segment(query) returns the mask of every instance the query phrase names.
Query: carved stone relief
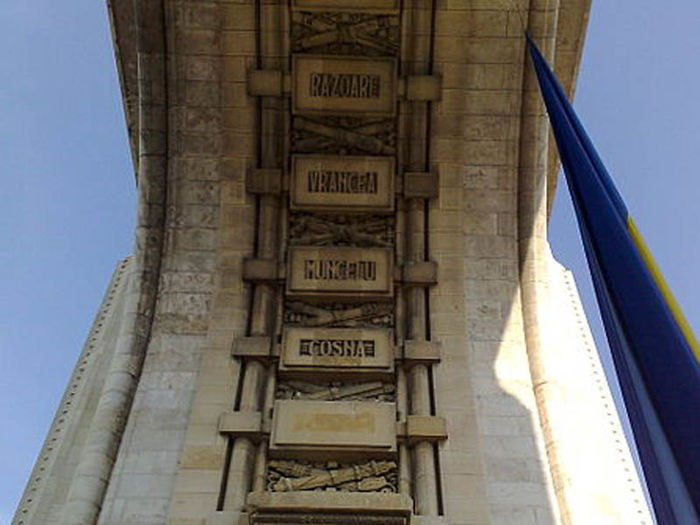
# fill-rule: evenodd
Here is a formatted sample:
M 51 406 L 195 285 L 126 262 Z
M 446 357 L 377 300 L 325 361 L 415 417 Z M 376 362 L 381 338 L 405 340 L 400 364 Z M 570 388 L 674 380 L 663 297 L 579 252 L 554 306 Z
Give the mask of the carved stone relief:
M 290 217 L 289 240 L 290 245 L 319 246 L 387 247 L 393 246 L 394 231 L 393 224 L 393 217 L 377 215 L 324 215 L 304 213 L 292 213 Z
M 288 266 L 292 269 L 286 284 L 283 324 L 286 330 L 308 328 L 339 329 L 337 333 L 327 330 L 320 335 L 337 338 L 345 334 L 342 329 L 383 328 L 389 349 L 394 325 L 393 280 L 393 249 L 395 242 L 394 215 L 376 215 L 377 211 L 393 212 L 394 157 L 397 151 L 397 119 L 387 116 L 396 111 L 396 58 L 400 44 L 400 19 L 395 14 L 362 13 L 353 8 L 343 12 L 293 10 L 291 33 L 293 60 L 294 95 L 299 99 L 293 108 L 290 153 L 317 158 L 335 154 L 344 163 L 337 166 L 325 158 L 327 171 L 379 173 L 380 168 L 357 168 L 357 164 L 371 158 L 385 163 L 387 176 L 391 180 L 382 191 L 388 203 L 365 214 L 349 213 L 345 202 L 328 202 L 324 195 L 302 212 L 303 204 L 288 215 Z M 321 491 L 398 493 L 398 470 L 396 461 L 346 461 L 361 457 L 396 459 L 396 445 L 394 431 L 396 387 L 393 383 L 393 353 L 387 374 L 372 376 L 329 376 L 306 370 L 278 376 L 275 397 L 275 418 L 292 413 L 294 408 L 307 419 L 335 410 L 347 419 L 358 415 L 341 411 L 343 405 L 363 404 L 374 411 L 390 406 L 377 428 L 391 428 L 392 436 L 374 444 L 365 433 L 352 454 L 345 452 L 341 441 L 319 440 L 331 430 L 311 429 L 303 447 L 298 438 L 284 443 L 286 427 L 277 420 L 270 445 L 273 458 L 267 461 L 267 490 L 272 492 Z M 376 266 L 386 269 L 389 285 L 385 301 L 369 301 L 380 297 L 365 292 L 363 283 L 354 283 L 351 290 L 323 298 L 299 292 L 293 285 L 293 254 L 313 250 L 322 255 L 331 250 L 340 251 L 354 249 L 366 259 L 382 249 L 387 255 L 387 262 Z M 347 94 L 339 88 L 337 95 L 331 87 L 334 76 L 358 76 L 357 94 L 351 82 Z M 368 105 L 372 98 L 385 100 L 387 91 L 392 94 L 391 101 L 379 110 L 353 114 L 361 103 Z M 361 61 L 361 57 L 372 57 L 376 64 L 384 64 L 391 75 L 382 70 L 355 71 L 350 66 Z M 333 457 L 340 461 L 317 462 L 301 460 Z M 342 524 L 356 521 L 348 515 L 341 519 Z M 325 281 L 316 287 L 324 293 L 328 285 Z M 345 425 L 333 432 L 349 432 Z M 391 443 L 390 452 L 378 449 Z M 327 91 L 321 81 L 329 77 Z M 367 188 L 373 187 L 374 179 L 368 180 Z M 373 455 L 367 456 L 363 449 L 371 450 Z M 381 193 L 378 188 L 365 194 Z M 394 523 L 382 518 L 378 523 Z M 328 103 L 324 99 L 342 100 Z M 397 524 L 405 519 L 396 517 Z M 313 404 L 323 405 L 323 411 Z
M 332 54 L 349 54 L 369 56 L 389 56 L 398 54 L 400 40 L 400 31 L 399 20 L 397 16 L 376 15 L 364 13 L 332 12 L 302 12 L 293 12 L 292 23 L 292 33 L 293 51 L 297 53 L 302 52 Z
M 370 401 L 391 402 L 395 401 L 395 388 L 393 384 L 379 381 L 351 383 L 343 382 L 313 382 L 286 380 L 277 383 L 276 399 L 330 401 Z
M 292 138 L 292 148 L 294 153 L 320 153 L 346 155 L 394 155 L 396 151 L 396 124 L 393 118 L 316 117 L 295 117 L 293 121 Z
M 370 302 L 358 304 L 331 303 L 327 304 L 314 304 L 302 301 L 287 301 L 285 305 L 284 320 L 286 324 L 310 327 L 384 327 L 389 328 L 393 326 L 394 312 L 394 307 L 393 303 L 377 302 Z
M 267 467 L 267 490 L 275 492 L 302 491 L 312 490 L 317 491 L 373 492 L 397 493 L 398 475 L 397 463 L 393 461 L 374 461 L 340 464 L 332 461 L 319 463 L 293 460 L 269 460 Z

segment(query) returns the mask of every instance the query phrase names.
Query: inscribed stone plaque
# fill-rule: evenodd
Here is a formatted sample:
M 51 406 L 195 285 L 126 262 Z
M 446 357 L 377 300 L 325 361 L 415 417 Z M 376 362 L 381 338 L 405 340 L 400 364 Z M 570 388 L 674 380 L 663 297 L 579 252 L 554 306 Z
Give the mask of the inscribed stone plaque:
M 399 0 L 292 0 L 292 8 L 295 9 L 313 11 L 319 10 L 324 11 L 358 11 L 376 13 L 385 13 L 389 14 L 398 12 L 400 5 Z
M 369 212 L 392 212 L 394 208 L 394 157 L 315 155 L 295 155 L 292 159 L 292 176 L 290 188 L 291 208 L 310 211 Z
M 293 113 L 361 116 L 393 116 L 396 109 L 397 82 L 396 77 L 396 59 L 384 57 L 370 58 L 345 56 L 341 57 L 334 57 L 307 55 L 293 55 L 293 78 L 292 109 Z
M 286 292 L 289 297 L 328 299 L 336 299 L 343 298 L 351 300 L 380 299 L 391 297 L 393 289 L 392 251 L 387 248 L 329 247 L 295 246 L 290 249 L 288 260 L 288 275 Z
M 286 451 L 309 456 L 328 456 L 330 452 L 337 452 L 336 456 L 348 457 L 354 455 L 365 457 L 369 453 L 375 452 L 375 457 L 393 455 L 396 451 L 396 411 L 395 404 L 389 403 L 358 401 L 351 402 L 333 401 L 276 400 L 274 410 L 270 446 L 271 453 Z
M 361 374 L 365 377 L 376 373 L 393 374 L 394 353 L 389 330 L 366 328 L 361 329 L 288 327 L 284 331 L 280 364 L 280 371 L 295 372 L 304 371 L 353 374 Z
M 354 513 L 332 514 L 322 513 L 315 509 L 306 513 L 254 512 L 250 519 L 251 525 L 407 525 L 408 520 L 406 516 L 378 514 L 376 515 L 366 514 L 366 509 L 359 507 Z M 347 492 L 335 492 L 332 496 L 348 499 Z M 318 498 L 331 499 L 327 491 L 321 491 Z M 374 497 L 374 493 L 361 493 L 366 501 L 368 499 L 367 494 Z M 383 511 L 381 507 L 371 509 L 376 512 Z M 363 500 L 364 506 L 367 506 L 367 502 Z M 295 493 L 296 498 L 299 495 Z

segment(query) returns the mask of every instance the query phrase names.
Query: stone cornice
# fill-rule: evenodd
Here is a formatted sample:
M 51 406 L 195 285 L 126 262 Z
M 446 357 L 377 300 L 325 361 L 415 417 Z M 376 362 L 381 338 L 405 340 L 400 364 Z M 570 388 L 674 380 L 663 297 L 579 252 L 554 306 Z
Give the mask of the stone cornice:
M 138 173 L 138 91 L 137 68 L 137 29 L 136 18 L 133 1 L 115 0 L 107 0 L 107 6 L 110 18 L 110 22 L 116 62 L 121 89 L 125 117 L 130 144 L 134 173 Z
M 555 72 L 571 100 L 573 99 L 576 87 L 592 0 L 563 0 L 560 4 L 559 18 L 557 26 L 557 32 L 554 65 Z M 555 194 L 560 166 L 558 154 L 554 141 L 550 141 L 548 156 L 547 207 L 549 218 L 553 201 Z

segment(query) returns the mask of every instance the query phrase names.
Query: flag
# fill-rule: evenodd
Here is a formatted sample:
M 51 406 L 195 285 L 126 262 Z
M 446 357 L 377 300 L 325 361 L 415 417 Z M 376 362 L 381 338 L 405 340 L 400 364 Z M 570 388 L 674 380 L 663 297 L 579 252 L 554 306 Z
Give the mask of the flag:
M 528 36 L 528 46 L 555 138 L 571 195 L 607 337 L 655 515 L 661 525 L 698 525 L 700 513 L 700 347 L 656 265 L 613 182 L 567 99 L 565 92 L 534 43 Z

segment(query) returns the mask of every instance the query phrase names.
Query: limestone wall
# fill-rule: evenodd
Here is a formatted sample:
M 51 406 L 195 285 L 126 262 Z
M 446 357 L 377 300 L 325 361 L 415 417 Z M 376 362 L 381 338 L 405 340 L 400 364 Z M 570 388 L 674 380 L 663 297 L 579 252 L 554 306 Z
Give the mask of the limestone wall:
M 230 358 L 233 338 L 244 333 L 248 292 L 240 278 L 243 257 L 251 253 L 253 244 L 254 198 L 244 192 L 245 170 L 254 154 L 253 133 L 254 105 L 245 90 L 245 71 L 252 65 L 255 40 L 252 4 L 179 2 L 167 7 L 168 83 L 168 154 L 166 236 L 155 317 L 143 371 L 99 523 L 164 523 L 170 505 L 186 516 L 203 516 L 216 507 L 227 440 L 215 430 L 219 415 L 231 407 L 238 364 Z M 175 473 L 182 473 L 176 486 Z

